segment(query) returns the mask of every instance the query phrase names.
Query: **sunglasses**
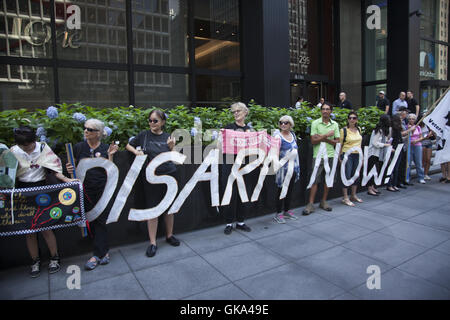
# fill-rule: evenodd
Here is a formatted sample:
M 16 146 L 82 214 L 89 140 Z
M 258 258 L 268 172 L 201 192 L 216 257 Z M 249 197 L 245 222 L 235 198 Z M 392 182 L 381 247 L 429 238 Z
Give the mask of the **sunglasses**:
M 286 125 L 290 124 L 290 122 L 286 122 L 280 121 L 279 124 L 282 125 Z
M 89 132 L 97 132 L 100 130 L 91 128 L 84 127 L 84 130 L 87 130 Z
M 352 120 L 357 120 L 357 117 L 350 117 L 347 119 Z
M 159 120 L 155 119 L 149 119 L 149 123 L 151 123 L 155 124 L 159 122 Z

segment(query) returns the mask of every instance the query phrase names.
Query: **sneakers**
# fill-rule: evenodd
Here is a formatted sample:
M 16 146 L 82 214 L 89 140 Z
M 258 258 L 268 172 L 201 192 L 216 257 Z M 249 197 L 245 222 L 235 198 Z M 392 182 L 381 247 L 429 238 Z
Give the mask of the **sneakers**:
M 33 278 L 35 278 L 39 276 L 40 274 L 40 264 L 41 264 L 39 259 L 35 259 L 37 260 L 34 260 L 32 265 L 31 266 L 30 276 Z
M 288 211 L 284 213 L 285 217 L 291 220 L 298 220 L 298 217 L 296 216 L 295 215 L 291 210 L 288 210 Z
M 225 229 L 224 228 L 224 232 L 226 235 L 230 235 L 232 233 L 232 229 L 233 229 L 232 225 L 227 225 Z
M 306 207 L 303 211 L 302 215 L 306 216 L 309 215 L 315 211 L 314 205 L 310 203 L 308 203 Z
M 50 258 L 50 260 L 48 268 L 49 273 L 52 274 L 58 272 L 60 269 L 60 260 L 58 255 L 54 255 L 56 256 Z
M 430 179 L 432 178 L 427 175 L 425 175 L 424 180 L 432 180 Z
M 332 211 L 332 208 L 330 207 L 326 201 L 321 201 L 319 207 L 324 210 L 329 212 Z
M 420 182 L 418 183 L 425 184 L 426 184 L 426 181 L 423 179 L 422 179 L 418 181 Z
M 285 224 L 286 222 L 286 221 L 283 214 L 275 214 L 277 215 L 273 218 L 275 222 L 279 223 L 280 224 Z
M 236 225 L 236 229 L 242 230 L 246 232 L 251 232 L 251 228 L 249 227 L 245 224 L 240 225 L 238 222 Z

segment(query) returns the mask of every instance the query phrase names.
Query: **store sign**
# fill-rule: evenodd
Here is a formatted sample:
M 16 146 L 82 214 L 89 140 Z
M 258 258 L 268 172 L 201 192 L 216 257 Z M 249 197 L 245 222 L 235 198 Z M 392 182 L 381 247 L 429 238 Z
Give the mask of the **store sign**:
M 369 30 L 380 30 L 381 28 L 381 10 L 379 6 L 377 5 L 372 5 L 367 8 L 366 13 L 370 15 L 367 19 L 366 25 Z
M 33 46 L 43 46 L 49 42 L 51 38 L 51 26 L 47 23 L 43 21 L 32 20 L 24 27 L 23 35 L 21 34 L 22 18 L 16 17 L 13 21 L 13 26 L 11 34 L 20 38 L 23 36 L 26 41 Z M 68 47 L 75 49 L 81 47 L 76 43 L 81 40 L 81 33 L 77 31 L 81 29 L 81 10 L 79 6 L 75 5 L 71 5 L 66 10 L 68 17 L 66 23 L 66 30 L 63 32 L 57 32 L 56 38 L 62 38 L 61 45 L 64 49 Z

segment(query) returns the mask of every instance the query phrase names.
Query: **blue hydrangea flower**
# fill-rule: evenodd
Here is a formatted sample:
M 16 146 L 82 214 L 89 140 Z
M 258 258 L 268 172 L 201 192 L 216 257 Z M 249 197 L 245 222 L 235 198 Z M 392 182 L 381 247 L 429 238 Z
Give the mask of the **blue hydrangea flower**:
M 47 115 L 50 119 L 54 119 L 58 117 L 58 111 L 56 107 L 52 106 L 48 107 L 46 113 Z
M 86 121 L 86 117 L 82 113 L 78 113 L 78 112 L 73 114 L 73 120 L 74 118 L 77 122 L 81 123 L 84 123 Z
M 310 117 L 308 117 L 306 118 L 308 122 L 312 121 L 312 118 Z
M 252 122 L 249 122 L 247 125 L 248 127 L 252 129 L 253 127 Z
M 40 135 L 40 142 L 48 142 L 48 138 L 44 135 Z
M 336 117 L 334 113 L 331 113 L 331 117 L 334 121 L 336 118 Z
M 47 132 L 46 134 L 46 131 L 44 127 L 38 127 L 36 131 L 36 136 L 40 137 L 42 136 L 46 136 Z
M 190 134 L 191 132 L 191 136 L 195 137 L 198 133 L 197 129 L 196 128 L 192 128 Z
M 107 134 L 107 136 L 110 136 L 111 135 L 113 131 L 110 127 L 106 126 L 104 127 L 106 128 L 104 128 Z
M 213 141 L 217 139 L 219 135 L 218 131 L 213 131 L 211 136 Z
M 194 124 L 196 125 L 201 124 L 201 119 L 198 117 L 194 117 Z

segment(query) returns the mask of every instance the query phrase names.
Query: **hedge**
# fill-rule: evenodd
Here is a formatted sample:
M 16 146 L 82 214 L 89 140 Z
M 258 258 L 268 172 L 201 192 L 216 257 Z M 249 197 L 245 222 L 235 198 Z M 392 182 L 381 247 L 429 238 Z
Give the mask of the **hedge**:
M 57 154 L 63 152 L 65 143 L 76 143 L 83 139 L 83 124 L 86 119 L 96 118 L 105 122 L 109 135 L 104 142 L 119 141 L 122 150 L 131 137 L 148 128 L 148 115 L 154 108 L 141 108 L 132 106 L 109 108 L 96 108 L 80 104 L 69 104 L 63 103 L 43 109 L 38 109 L 31 111 L 25 109 L 0 111 L 0 142 L 10 146 L 14 145 L 13 129 L 22 125 L 29 125 L 37 130 L 38 141 L 46 141 Z M 212 107 L 188 107 L 181 105 L 171 108 L 163 109 L 167 116 L 165 131 L 172 132 L 176 129 L 185 129 L 191 132 L 191 136 L 195 136 L 201 131 L 205 134 L 204 140 L 214 139 L 214 132 L 235 120 L 228 108 L 223 109 Z M 247 123 L 257 131 L 266 129 L 269 133 L 272 129 L 278 128 L 278 122 L 281 116 L 290 115 L 294 119 L 295 125 L 294 130 L 297 136 L 304 137 L 308 136 L 311 122 L 321 116 L 320 109 L 316 107 L 311 108 L 307 102 L 303 103 L 300 109 L 268 107 L 261 106 L 251 100 L 248 104 L 249 112 Z M 363 134 L 370 134 L 377 123 L 382 111 L 375 107 L 358 108 L 359 124 Z M 346 124 L 349 110 L 334 107 L 332 118 L 339 123 L 340 128 Z M 198 127 L 201 120 L 202 128 Z

